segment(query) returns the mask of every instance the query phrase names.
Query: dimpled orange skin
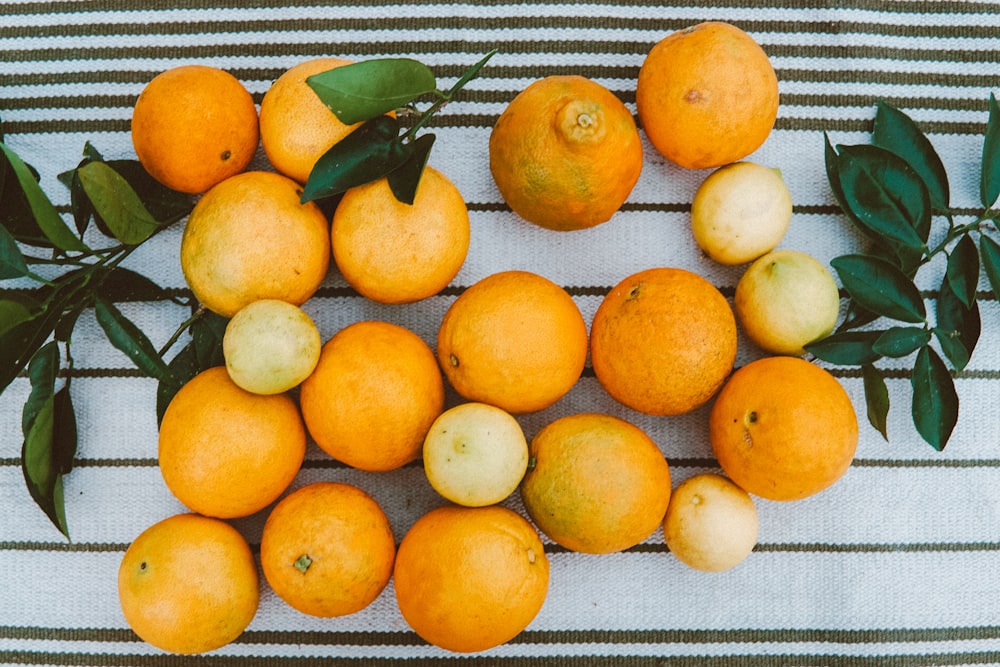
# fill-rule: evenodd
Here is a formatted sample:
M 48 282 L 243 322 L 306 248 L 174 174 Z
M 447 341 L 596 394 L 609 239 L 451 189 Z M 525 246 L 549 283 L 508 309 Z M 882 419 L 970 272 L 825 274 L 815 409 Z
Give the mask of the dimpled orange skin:
M 518 635 L 535 617 L 543 605 L 548 592 L 549 564 L 543 545 L 534 527 L 522 516 L 503 506 L 475 507 L 445 506 L 432 510 L 417 520 L 401 541 L 397 554 L 393 578 L 397 603 L 402 616 L 418 635 L 432 644 L 453 652 L 478 652 L 503 644 Z
M 172 189 L 191 194 L 202 193 L 226 178 L 242 171 L 249 165 L 257 149 L 259 136 L 257 111 L 251 96 L 238 79 L 223 70 L 202 65 L 183 65 L 160 73 L 146 85 L 135 103 L 130 126 L 134 150 L 141 164 L 155 179 Z
M 738 161 L 760 147 L 770 134 L 777 116 L 779 103 L 778 80 L 767 54 L 746 32 L 729 23 L 714 21 L 699 24 L 673 33 L 656 44 L 647 55 L 639 72 L 636 91 L 636 106 L 642 127 L 654 147 L 666 157 L 680 166 L 692 169 L 712 168 Z
M 582 76 L 548 76 L 531 84 L 511 101 L 494 126 L 489 143 L 491 173 L 503 197 L 514 212 L 530 222 L 551 230 L 566 231 L 588 228 L 607 221 L 624 203 L 638 179 L 642 168 L 643 154 L 641 139 L 631 113 L 615 95 L 599 84 Z
M 826 489 L 843 476 L 853 460 L 858 440 L 858 423 L 850 398 L 835 377 L 823 368 L 798 357 L 775 356 L 759 359 L 738 369 L 718 394 L 709 418 L 709 436 L 715 455 L 726 474 L 747 492 L 769 500 L 785 501 L 802 499 Z
M 597 379 L 613 398 L 632 409 L 651 415 L 674 415 L 691 411 L 707 402 L 720 388 L 733 367 L 737 349 L 737 325 L 731 306 L 717 288 L 700 276 L 683 268 L 651 268 L 626 277 L 607 294 L 596 312 L 591 325 L 591 363 Z

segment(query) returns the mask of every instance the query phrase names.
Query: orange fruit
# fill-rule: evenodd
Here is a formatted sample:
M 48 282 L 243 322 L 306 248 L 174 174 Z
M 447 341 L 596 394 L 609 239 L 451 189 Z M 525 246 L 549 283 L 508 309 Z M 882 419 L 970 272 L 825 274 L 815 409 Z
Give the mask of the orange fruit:
M 299 470 L 305 454 L 306 434 L 298 408 L 292 398 L 285 394 L 262 395 L 249 392 L 234 384 L 224 365 L 203 371 L 187 382 L 175 395 L 167 407 L 160 424 L 158 447 L 159 467 L 167 487 L 185 506 L 198 513 L 219 518 L 236 518 L 250 515 L 269 505 L 285 491 Z
M 662 521 L 670 499 L 671 485 L 669 465 L 656 443 L 640 428 L 620 418 L 604 414 L 580 413 L 559 418 L 542 428 L 530 442 L 531 464 L 521 486 L 521 497 L 528 514 L 541 531 L 557 543 L 573 551 L 600 554 L 620 551 L 636 545 L 654 533 Z
M 779 105 L 778 79 L 767 54 L 749 34 L 734 25 L 717 20 L 698 24 L 673 33 L 655 44 L 645 58 L 639 72 L 636 90 L 636 106 L 641 125 L 653 146 L 666 157 L 682 167 L 697 169 L 716 167 L 738 161 L 762 145 L 774 127 Z
M 451 181 L 440 172 L 430 167 L 425 167 L 412 205 L 402 203 L 395 198 L 385 178 L 348 190 L 343 196 L 334 213 L 331 236 L 334 261 L 347 282 L 364 296 L 381 303 L 409 303 L 437 294 L 456 276 L 466 258 L 470 242 L 470 225 L 467 207 L 461 194 Z
M 737 346 L 737 329 L 733 311 L 725 297 L 707 280 L 687 270 L 674 268 L 651 268 L 626 277 L 604 297 L 591 323 L 591 361 L 595 376 L 611 396 L 627 407 L 652 415 L 673 415 L 688 412 L 706 403 L 720 388 L 734 365 Z
M 205 307 L 225 317 L 231 317 L 250 302 L 262 299 L 279 299 L 299 306 L 313 295 L 326 275 L 331 256 L 328 221 L 316 203 L 299 203 L 301 187 L 289 178 L 271 172 L 251 171 L 228 178 L 204 194 L 192 210 L 183 232 L 180 251 L 180 260 L 185 279 L 196 297 Z
M 306 78 L 350 63 L 353 61 L 332 57 L 321 57 L 299 63 L 288 69 L 273 82 L 261 100 L 260 113 L 260 133 L 262 146 L 269 161 L 276 170 L 304 185 L 316 162 L 324 153 L 358 127 L 361 123 L 349 125 L 342 123 L 306 83 Z
M 850 398 L 836 378 L 824 369 L 800 357 L 764 357 L 742 367 L 734 373 L 719 393 L 710 413 L 709 434 L 714 453 L 725 473 L 738 485 L 749 493 L 771 500 L 794 500 L 807 497 L 826 489 L 844 475 L 853 460 L 858 440 L 858 423 Z
M 439 647 L 456 652 L 475 652 L 495 647 L 517 636 L 535 617 L 542 607 L 548 592 L 549 563 L 538 533 L 524 517 L 505 507 L 495 505 L 477 508 L 448 506 L 432 510 L 418 519 L 402 539 L 394 567 L 394 588 L 397 602 L 404 619 L 421 638 Z
M 183 65 L 160 73 L 147 83 L 136 100 L 131 117 L 131 134 L 134 150 L 141 164 L 156 180 L 170 188 L 187 193 L 202 193 L 223 180 L 244 170 L 254 157 L 258 144 L 258 115 L 253 99 L 241 82 L 226 71 L 203 65 Z
M 217 649 L 235 640 L 255 617 L 259 602 L 259 583 L 256 565 L 249 545 L 237 530 L 224 521 L 194 514 L 181 514 L 166 518 L 148 527 L 131 543 L 120 562 L 117 583 L 121 609 L 128 624 L 142 640 L 165 651 L 180 654 L 202 653 Z
M 640 137 L 632 115 L 619 98 L 597 82 L 578 75 L 548 76 L 531 84 L 512 100 L 496 121 L 489 140 L 490 169 L 499 191 L 512 210 L 526 220 L 545 228 L 561 231 L 589 228 L 609 220 L 621 207 L 637 182 L 642 167 L 643 151 Z
M 351 324 L 334 334 L 323 346 L 317 366 L 300 387 L 300 406 L 309 432 L 319 447 L 336 459 L 353 467 L 370 471 L 382 471 L 394 469 L 420 457 L 424 437 L 444 406 L 444 383 L 433 352 L 421 338 L 406 328 L 386 322 L 362 321 Z
M 480 280 L 464 291 L 446 311 L 439 328 L 437 343 L 437 356 L 445 375 L 457 392 L 467 399 L 492 404 L 514 414 L 540 410 L 553 404 L 572 388 L 581 375 L 587 357 L 587 329 L 582 314 L 570 295 L 561 287 L 543 276 L 529 272 L 512 270 L 495 273 Z
M 391 577 L 396 548 L 389 521 L 378 503 L 361 489 L 344 483 L 316 482 L 295 491 L 281 500 L 270 513 L 264 525 L 260 547 L 261 566 L 267 581 L 276 594 L 292 607 L 305 614 L 321 617 L 345 616 L 364 609 L 380 595 Z

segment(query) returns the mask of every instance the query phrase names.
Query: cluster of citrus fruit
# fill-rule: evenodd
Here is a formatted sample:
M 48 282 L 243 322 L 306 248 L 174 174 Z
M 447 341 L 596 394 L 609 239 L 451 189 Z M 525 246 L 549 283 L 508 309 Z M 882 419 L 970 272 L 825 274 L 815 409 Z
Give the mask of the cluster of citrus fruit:
M 705 23 L 667 37 L 650 51 L 638 79 L 637 108 L 646 133 L 657 150 L 683 168 L 717 167 L 696 196 L 691 216 L 699 243 L 720 262 L 751 263 L 733 306 L 709 281 L 685 269 L 653 268 L 626 277 L 605 296 L 589 327 L 566 289 L 537 273 L 511 270 L 489 275 L 461 292 L 441 319 L 435 348 L 398 323 L 366 320 L 347 325 L 324 342 L 303 307 L 334 266 L 361 295 L 383 303 L 413 303 L 437 293 L 456 276 L 469 250 L 469 220 L 463 197 L 443 174 L 427 166 L 412 205 L 398 203 L 384 180 L 347 190 L 329 221 L 317 204 L 300 202 L 302 186 L 317 158 L 353 129 L 337 121 L 306 84 L 306 77 L 347 63 L 320 58 L 294 66 L 273 83 L 257 110 L 249 94 L 232 75 L 204 66 L 183 66 L 154 77 L 136 101 L 132 125 L 136 154 L 150 173 L 169 187 L 201 195 L 184 228 L 179 260 L 190 289 L 205 307 L 230 319 L 223 339 L 224 365 L 201 372 L 181 388 L 163 414 L 157 450 L 166 487 L 192 512 L 165 519 L 144 531 L 127 550 L 119 570 L 119 594 L 126 621 L 145 641 L 171 652 L 211 651 L 235 639 L 253 619 L 259 600 L 258 574 L 250 547 L 227 520 L 267 510 L 258 558 L 265 579 L 279 597 L 303 613 L 332 618 L 369 606 L 391 582 L 402 617 L 427 641 L 451 651 L 481 651 L 512 639 L 536 617 L 548 593 L 549 564 L 539 532 L 567 549 L 594 554 L 627 550 L 662 528 L 670 550 L 691 567 L 715 571 L 733 567 L 749 554 L 757 540 L 757 513 L 749 494 L 776 500 L 800 499 L 826 488 L 844 474 L 854 455 L 858 427 L 849 397 L 832 375 L 801 357 L 803 344 L 824 332 L 810 329 L 817 299 L 788 291 L 816 282 L 803 263 L 772 252 L 786 229 L 792 206 L 779 173 L 740 160 L 764 142 L 777 114 L 777 80 L 766 55 L 747 34 L 727 23 Z M 621 207 L 640 174 L 643 150 L 634 118 L 613 94 L 589 79 L 573 76 L 543 78 L 517 96 L 500 117 L 490 138 L 490 167 L 503 198 L 524 219 L 554 230 L 580 229 L 605 222 Z M 621 404 L 647 415 L 678 415 L 712 401 L 709 434 L 724 475 L 696 475 L 672 489 L 668 460 L 644 430 L 616 415 L 584 413 L 560 417 L 527 439 L 516 416 L 545 409 L 569 393 L 589 359 L 599 383 Z M 372 497 L 348 483 L 316 482 L 286 493 L 301 467 L 309 439 L 330 456 L 361 471 L 389 471 L 421 458 L 428 483 L 449 503 L 423 514 L 397 543 L 385 514 Z M 766 350 L 789 356 L 767 356 L 735 370 L 738 318 Z M 260 143 L 274 171 L 245 171 Z M 785 329 L 775 323 L 806 299 L 815 304 Z M 501 504 L 517 491 L 528 517 Z M 445 382 L 466 401 L 446 409 Z M 786 348 L 769 348 L 767 333 Z

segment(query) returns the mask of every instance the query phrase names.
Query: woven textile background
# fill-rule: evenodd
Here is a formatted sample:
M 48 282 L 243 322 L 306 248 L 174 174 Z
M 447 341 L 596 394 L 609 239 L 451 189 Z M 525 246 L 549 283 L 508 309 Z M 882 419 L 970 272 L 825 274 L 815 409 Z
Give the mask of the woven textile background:
M 368 609 L 343 619 L 316 619 L 294 612 L 264 587 L 260 611 L 240 640 L 206 657 L 171 657 L 139 641 L 125 624 L 116 599 L 116 568 L 129 542 L 151 523 L 185 509 L 167 492 L 156 464 L 155 382 L 141 376 L 102 336 L 91 313 L 82 318 L 74 344 L 73 394 L 81 432 L 76 467 L 65 481 L 71 541 L 67 542 L 29 498 L 20 469 L 20 410 L 28 391 L 28 379 L 19 377 L 0 398 L 0 664 L 37 665 L 176 665 L 382 664 L 406 657 L 409 666 L 464 661 L 494 665 L 939 665 L 1000 663 L 1000 307 L 992 300 L 982 306 L 983 332 L 977 353 L 956 381 L 961 400 L 960 424 L 943 454 L 922 443 L 911 423 L 907 358 L 889 373 L 890 411 L 888 444 L 866 421 L 861 378 L 847 369 L 834 369 L 853 399 L 862 425 L 855 465 L 833 489 L 794 504 L 759 501 L 760 542 L 746 562 L 723 574 L 690 571 L 669 554 L 659 531 L 638 547 L 607 557 L 570 553 L 547 542 L 552 569 L 549 597 L 533 624 L 514 641 L 481 655 L 462 658 L 427 645 L 406 628 L 389 587 Z M 433 67 L 445 88 L 492 47 L 500 50 L 480 76 L 431 123 L 438 138 L 430 162 L 455 182 L 471 208 L 472 242 L 468 260 L 451 286 L 438 296 L 408 306 L 379 306 L 356 295 L 334 270 L 307 308 L 326 337 L 358 318 L 382 319 L 409 327 L 433 346 L 440 317 L 463 288 L 498 270 L 525 268 L 567 287 L 589 323 L 603 295 L 622 278 L 645 267 L 676 266 L 700 272 L 731 298 L 741 267 L 725 268 L 700 256 L 688 230 L 692 193 L 706 174 L 674 168 L 647 147 L 642 177 L 622 211 L 603 226 L 570 234 L 543 231 L 517 218 L 504 205 L 488 173 L 487 144 L 491 126 L 508 101 L 531 81 L 550 74 L 583 74 L 603 83 L 634 109 L 635 79 L 645 54 L 656 41 L 678 28 L 707 19 L 729 20 L 750 32 L 770 55 L 780 80 L 781 106 L 775 131 L 751 160 L 782 169 L 794 198 L 796 214 L 782 246 L 807 251 L 824 262 L 861 246 L 832 201 L 823 166 L 824 132 L 836 143 L 867 143 L 876 100 L 884 99 L 908 112 L 928 132 L 950 175 L 953 205 L 971 209 L 978 201 L 978 170 L 990 92 L 1000 95 L 1000 2 L 866 0 L 771 2 L 739 0 L 688 4 L 639 0 L 570 3 L 415 0 L 201 2 L 189 0 L 144 2 L 0 2 L 0 111 L 8 145 L 41 172 L 43 188 L 63 207 L 69 200 L 55 175 L 76 165 L 87 140 L 108 158 L 132 158 L 128 119 L 134 99 L 152 75 L 180 63 L 199 62 L 227 69 L 243 81 L 258 102 L 274 78 L 300 60 L 322 55 L 362 58 L 412 56 Z M 675 483 L 698 472 L 717 470 L 706 437 L 707 408 L 681 417 L 648 417 L 622 408 L 605 394 L 588 368 L 574 389 L 554 407 L 520 419 L 528 437 L 557 416 L 586 410 L 612 413 L 641 425 L 658 443 L 671 464 Z M 321 479 L 354 482 L 384 506 L 398 540 L 422 512 L 441 504 L 416 464 L 382 475 L 352 471 L 311 446 L 295 487 Z M 127 265 L 169 288 L 185 290 L 177 258 L 181 223 L 132 256 Z M 125 313 L 162 345 L 184 317 L 178 305 L 124 304 Z M 234 523 L 256 547 L 266 512 Z M 924 296 L 932 306 L 940 273 L 921 273 Z M 760 354 L 741 338 L 738 366 Z M 521 512 L 516 495 L 505 504 Z

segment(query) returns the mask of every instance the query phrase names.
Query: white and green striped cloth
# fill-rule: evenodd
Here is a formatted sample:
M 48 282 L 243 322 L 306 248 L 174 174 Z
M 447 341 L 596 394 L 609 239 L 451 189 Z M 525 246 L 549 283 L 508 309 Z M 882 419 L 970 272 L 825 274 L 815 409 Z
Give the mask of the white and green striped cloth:
M 20 471 L 21 411 L 30 384 L 21 376 L 0 396 L 0 665 L 379 665 L 402 659 L 415 666 L 465 661 L 499 667 L 749 665 L 951 665 L 1000 663 L 1000 311 L 984 278 L 981 286 L 983 335 L 970 365 L 955 379 L 962 403 L 958 428 L 942 454 L 923 443 L 911 423 L 908 358 L 889 368 L 889 443 L 867 424 L 861 376 L 853 368 L 834 368 L 860 414 L 861 436 L 855 465 L 834 488 L 796 504 L 760 501 L 760 543 L 745 563 L 723 574 L 688 570 L 669 553 L 659 531 L 639 546 L 611 556 L 578 555 L 546 542 L 552 568 L 549 598 L 529 629 L 507 644 L 470 659 L 431 647 L 409 630 L 396 608 L 391 586 L 368 608 L 347 618 L 321 619 L 300 615 L 263 587 L 261 606 L 249 629 L 234 643 L 207 656 L 177 658 L 144 644 L 128 628 L 117 603 L 116 572 L 126 547 L 147 525 L 184 509 L 163 485 L 156 461 L 155 385 L 105 340 L 91 313 L 83 315 L 74 340 L 73 394 L 81 433 L 75 468 L 65 480 L 70 541 L 65 540 L 30 499 Z M 88 140 L 107 158 L 133 158 L 128 128 L 131 106 L 145 82 L 164 69 L 194 61 L 227 69 L 243 81 L 258 102 L 272 80 L 290 66 L 314 56 L 417 58 L 434 68 L 444 88 L 494 46 L 500 51 L 463 95 L 434 118 L 432 164 L 455 182 L 468 202 L 472 223 L 471 252 L 460 274 L 442 294 L 419 303 L 392 307 L 368 302 L 349 289 L 335 270 L 307 308 L 325 337 L 359 318 L 383 319 L 411 328 L 433 346 L 439 320 L 456 295 L 479 278 L 507 268 L 535 271 L 568 288 L 589 323 L 603 295 L 623 277 L 652 266 L 677 266 L 701 273 L 730 297 L 742 267 L 721 267 L 698 253 L 688 228 L 688 204 L 705 174 L 669 165 L 648 146 L 641 179 L 620 214 L 598 228 L 566 234 L 541 230 L 517 218 L 505 206 L 488 173 L 487 143 L 491 125 L 510 99 L 533 80 L 552 74 L 585 74 L 614 91 L 633 111 L 636 74 L 649 47 L 673 30 L 708 19 L 729 20 L 751 33 L 770 55 L 780 80 L 781 106 L 775 132 L 750 159 L 782 170 L 795 200 L 794 219 L 782 246 L 807 251 L 825 263 L 862 245 L 832 199 L 823 166 L 824 133 L 836 144 L 868 143 L 877 99 L 902 108 L 928 132 L 950 175 L 953 205 L 971 210 L 979 203 L 978 170 L 990 93 L 1000 94 L 1000 2 L 857 0 L 768 2 L 728 0 L 689 4 L 640 0 L 557 2 L 478 0 L 369 0 L 311 3 L 301 0 L 119 2 L 110 0 L 40 2 L 0 1 L 0 111 L 7 145 L 40 171 L 44 189 L 64 208 L 69 196 L 55 175 L 76 165 Z M 575 388 L 552 408 L 519 419 L 529 437 L 554 417 L 581 411 L 603 411 L 630 419 L 654 437 L 671 463 L 675 483 L 698 472 L 717 471 L 707 439 L 707 408 L 679 417 L 648 417 L 622 408 L 605 394 L 588 368 Z M 368 491 L 385 507 L 398 540 L 421 513 L 441 503 L 416 464 L 381 475 L 350 470 L 311 446 L 295 487 L 317 480 L 345 480 Z M 177 259 L 181 223 L 130 257 L 128 266 L 179 294 L 186 290 Z M 183 307 L 161 303 L 128 303 L 121 308 L 160 346 L 185 317 Z M 257 548 L 264 514 L 233 522 Z M 932 307 L 941 273 L 929 268 L 919 284 Z M 737 365 L 760 356 L 743 338 Z

